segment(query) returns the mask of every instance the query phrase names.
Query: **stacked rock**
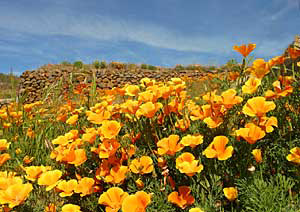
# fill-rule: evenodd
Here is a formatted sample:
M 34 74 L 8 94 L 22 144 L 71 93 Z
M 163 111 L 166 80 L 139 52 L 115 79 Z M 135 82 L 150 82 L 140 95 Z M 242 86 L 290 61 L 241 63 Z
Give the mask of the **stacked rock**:
M 49 65 L 43 66 L 36 70 L 30 71 L 25 71 L 21 76 L 20 88 L 19 90 L 21 95 L 25 96 L 25 102 L 34 102 L 40 100 L 45 92 L 45 89 L 57 86 L 58 81 L 63 84 L 62 88 L 67 88 L 70 83 L 74 85 L 85 82 L 86 83 L 92 82 L 93 75 L 96 75 L 97 89 L 110 89 L 114 87 L 120 87 L 126 84 L 138 84 L 142 78 L 148 77 L 157 81 L 167 81 L 174 77 L 200 78 L 200 77 L 204 76 L 207 71 L 205 68 L 192 70 L 179 70 L 168 68 L 158 68 L 154 70 L 144 69 L 138 66 L 133 69 L 131 69 L 127 66 L 121 63 L 114 62 L 111 66 L 100 69 L 96 69 L 91 65 L 85 65 L 83 68 L 79 69 L 71 65 Z

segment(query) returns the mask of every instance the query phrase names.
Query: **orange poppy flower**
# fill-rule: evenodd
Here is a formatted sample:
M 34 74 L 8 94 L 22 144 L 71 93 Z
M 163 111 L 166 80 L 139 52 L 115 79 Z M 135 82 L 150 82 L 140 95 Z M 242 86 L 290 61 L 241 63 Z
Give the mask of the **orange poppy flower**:
M 127 85 L 125 88 L 125 95 L 132 96 L 137 96 L 139 92 L 140 91 L 138 86 L 136 85 Z
M 195 158 L 193 154 L 186 152 L 184 153 L 182 153 L 176 160 L 176 167 L 181 173 L 185 173 L 188 176 L 192 176 L 196 174 L 194 173 L 200 173 L 203 169 L 203 165 L 201 164 L 199 164 L 199 160 L 195 160 Z
M 145 77 L 146 78 L 142 78 L 140 81 L 141 85 L 144 87 L 146 87 L 154 85 L 156 82 L 155 80 Z
M 25 167 L 26 174 L 25 178 L 29 180 L 34 182 L 34 181 L 38 179 L 43 172 L 47 172 L 45 171 L 51 170 L 51 167 L 39 166 L 28 166 L 30 167 Z
M 175 124 L 175 127 L 178 128 L 183 132 L 187 130 L 190 126 L 190 121 L 188 117 L 178 120 Z
M 264 61 L 264 59 L 256 59 L 253 63 L 252 67 L 249 68 L 251 75 L 259 79 L 261 79 L 267 74 L 270 72 L 270 68 L 269 63 Z
M 63 212 L 83 212 L 80 210 L 80 206 L 72 204 L 65 204 L 64 206 L 63 204 L 62 211 Z
M 106 121 L 103 121 L 102 126 L 101 125 L 100 130 L 101 134 L 104 138 L 111 139 L 117 136 L 118 135 L 120 130 L 121 130 L 121 126 L 119 122 L 115 121 L 111 120 L 113 121 L 104 120 Z
M 144 116 L 148 118 L 152 118 L 158 110 L 162 108 L 164 106 L 160 103 L 158 102 L 156 103 L 148 102 L 143 104 L 142 104 L 138 110 L 137 109 L 136 115 L 137 117 Z
M 102 124 L 103 121 L 106 120 L 110 119 L 111 115 L 112 114 L 108 111 L 104 110 L 102 111 L 101 111 L 97 113 L 95 113 L 91 111 L 86 111 L 86 116 L 88 117 L 87 120 L 94 124 Z
M 268 100 L 270 100 L 278 98 L 277 94 L 272 90 L 267 90 L 264 95 L 264 97 Z
M 106 192 L 102 193 L 98 201 L 98 204 L 105 205 L 106 207 L 106 211 L 111 211 L 111 212 L 115 211 L 119 211 L 119 210 L 122 206 L 122 204 L 124 200 L 128 195 L 128 193 L 123 191 L 121 188 L 117 187 L 111 187 L 113 188 L 109 188 Z
M 163 99 L 168 99 L 170 96 L 173 90 L 172 87 L 168 86 L 164 86 L 160 87 L 160 89 L 161 95 Z
M 98 134 L 96 129 L 94 128 L 88 128 L 84 131 L 86 132 L 82 135 L 82 140 L 85 142 L 89 142 L 87 143 L 93 144 L 96 139 L 97 135 Z
M 16 184 L 22 184 L 23 180 L 22 181 L 21 177 L 17 177 L 16 178 L 15 173 L 11 173 L 6 171 L 4 172 L 0 172 L 0 190 L 5 190 L 10 186 Z
M 241 137 L 246 140 L 249 144 L 253 144 L 257 142 L 257 141 L 261 139 L 265 136 L 265 132 L 259 127 L 252 123 L 249 123 L 245 125 L 245 128 L 240 128 L 240 129 L 235 131 L 236 135 L 239 137 Z
M 167 162 L 163 157 L 159 157 L 158 159 L 157 157 L 157 165 L 161 168 L 165 167 L 166 166 L 166 162 Z
M 140 189 L 141 189 L 145 186 L 144 185 L 143 181 L 139 178 L 139 179 L 135 181 L 136 186 Z
M 190 113 L 191 116 L 190 117 L 192 121 L 198 120 L 200 120 L 198 119 L 203 120 L 208 117 L 212 115 L 212 109 L 211 105 L 208 104 L 204 105 L 200 106 L 202 107 L 198 106 L 198 105 L 192 108 L 190 108 L 191 112 Z
M 293 162 L 299 164 L 300 164 L 300 148 L 298 147 L 294 147 L 294 148 L 290 150 L 291 154 L 289 154 L 286 158 L 288 161 Z
M 121 112 L 124 113 L 135 114 L 136 112 L 139 108 L 140 103 L 137 101 L 135 101 L 130 99 L 125 102 L 126 103 L 121 104 Z
M 221 96 L 222 100 L 222 104 L 224 105 L 226 109 L 230 109 L 231 108 L 236 104 L 238 104 L 242 102 L 243 100 L 243 98 L 238 96 L 236 96 L 236 90 L 232 89 L 229 89 L 227 90 L 223 92 L 222 92 Z
M 236 188 L 232 187 L 227 187 L 229 188 L 224 188 L 223 191 L 226 198 L 230 201 L 234 201 L 238 196 L 238 192 Z
M 34 138 L 35 134 L 35 132 L 31 129 L 33 128 L 28 128 L 27 131 L 26 135 L 30 138 Z
M 277 81 L 273 82 L 273 84 L 272 84 L 275 90 L 275 92 L 268 90 L 265 95 L 268 99 L 275 98 L 285 97 L 286 96 L 292 93 L 293 92 L 293 88 L 292 86 L 287 84 L 284 89 L 283 87 L 282 89 L 281 83 L 278 79 Z M 282 84 L 284 84 L 283 82 Z
M 220 104 L 220 103 L 222 100 L 221 96 L 217 95 L 216 94 L 217 91 L 215 90 L 210 92 L 209 92 L 204 95 L 203 95 L 202 99 L 208 102 L 208 103 L 212 105 L 215 104 Z
M 253 149 L 252 152 L 251 152 L 255 159 L 257 163 L 261 163 L 262 161 L 262 154 L 260 149 Z
M 71 160 L 68 160 L 69 165 L 70 164 L 74 164 L 75 166 L 79 166 L 84 163 L 87 159 L 87 158 L 86 154 L 85 149 L 78 149 L 74 150 L 74 155 L 72 156 L 75 156 L 69 159 Z
M 168 195 L 168 201 L 174 204 L 175 204 L 182 209 L 184 209 L 188 206 L 193 204 L 195 200 L 193 196 L 189 193 L 191 193 L 191 189 L 187 186 L 181 186 L 177 189 L 179 189 L 179 192 L 172 192 L 172 193 Z
M 96 171 L 95 175 L 98 180 L 102 180 L 102 178 L 108 175 L 109 175 L 110 170 L 110 166 L 109 161 L 104 159 L 100 164 L 97 170 Z
M 184 136 L 181 140 L 180 143 L 184 145 L 185 146 L 189 146 L 193 148 L 194 148 L 198 145 L 203 143 L 203 136 L 201 135 L 186 135 L 188 136 Z
M 4 127 L 6 129 L 11 127 L 11 123 L 5 123 L 4 121 L 3 125 L 3 129 Z
M 268 133 L 273 132 L 274 128 L 274 127 L 278 127 L 278 123 L 277 118 L 272 116 L 273 117 L 261 117 L 260 120 L 259 125 L 264 131 Z
M 208 117 L 203 120 L 204 122 L 205 123 L 206 123 L 209 128 L 216 128 L 222 124 L 223 123 L 223 119 L 220 117 Z
M 66 113 L 62 114 L 58 114 L 56 118 L 56 120 L 62 122 L 66 122 L 68 115 L 69 114 Z
M 291 59 L 298 59 L 296 58 L 300 57 L 300 50 L 298 49 L 293 48 L 289 48 L 288 51 Z
M 109 173 L 104 179 L 106 182 L 116 184 L 123 183 L 124 179 L 125 180 L 127 172 L 128 172 L 128 167 L 126 166 L 121 166 L 117 165 L 112 168 L 111 169 Z
M 277 97 L 276 93 L 275 92 L 271 90 L 267 90 L 265 93 L 265 95 L 264 95 L 267 100 L 274 99 Z
M 23 162 L 26 164 L 30 164 L 34 159 L 34 157 L 31 157 L 27 155 L 23 158 Z
M 41 185 L 45 185 L 46 187 L 46 191 L 48 191 L 52 189 L 57 185 L 58 181 L 61 177 L 62 176 L 62 172 L 59 170 L 52 170 L 54 171 L 49 171 L 42 173 L 38 180 L 38 184 Z
M 153 92 L 149 90 L 139 93 L 138 100 L 139 104 L 143 102 L 150 102 L 155 103 L 157 100 L 157 98 Z
M 13 208 L 23 203 L 28 197 L 33 188 L 32 184 L 28 183 L 26 184 L 15 184 L 10 186 L 5 190 L 1 192 L 0 193 L 0 204 L 8 204 L 9 208 Z
M 72 115 L 71 117 L 67 119 L 66 123 L 71 125 L 75 125 L 78 120 L 78 115 L 76 114 L 77 115 Z
M 268 112 L 275 109 L 276 106 L 274 102 L 272 101 L 266 101 L 264 97 L 254 97 L 250 99 L 247 102 L 243 107 L 242 112 L 247 115 L 252 117 L 256 116 L 261 117 L 265 115 Z
M 285 57 L 283 56 L 277 56 L 273 58 L 268 61 L 270 67 L 272 67 L 279 64 L 283 64 L 285 60 Z
M 7 150 L 9 148 L 10 144 L 11 143 L 6 141 L 8 140 L 4 139 L 0 139 L 0 151 Z
M 58 136 L 58 137 L 52 140 L 52 144 L 56 144 L 65 146 L 66 145 L 71 142 L 73 141 L 67 136 Z
M 2 166 L 7 160 L 11 159 L 10 155 L 7 153 L 3 153 L 5 154 L 1 154 L 0 157 L 0 166 Z
M 57 208 L 56 208 L 55 204 L 51 203 L 47 206 L 46 205 L 44 212 L 56 212 Z
M 234 81 L 240 76 L 240 73 L 238 72 L 229 72 L 228 75 L 229 80 Z
M 246 57 L 256 48 L 256 44 L 248 44 L 246 45 L 244 44 L 240 46 L 233 46 L 233 50 L 234 50 L 238 52 L 241 54 L 245 57 Z
M 158 154 L 161 155 L 167 154 L 172 156 L 176 154 L 175 153 L 183 149 L 184 147 L 184 145 L 179 142 L 180 139 L 178 135 L 171 135 L 167 138 L 164 138 L 158 141 L 157 144 L 158 150 Z
M 120 146 L 120 144 L 117 140 L 111 139 L 104 139 L 102 143 L 99 146 L 99 158 L 108 158 L 114 155 Z
M 129 167 L 132 172 L 138 174 L 147 174 L 152 172 L 154 168 L 152 158 L 148 156 L 142 156 L 141 158 L 137 158 L 135 159 L 131 162 Z
M 216 136 L 206 149 L 203 151 L 203 155 L 204 155 L 208 158 L 218 158 L 218 160 L 226 160 L 232 156 L 233 152 L 233 147 L 231 146 L 225 147 L 229 140 L 226 136 Z
M 93 188 L 95 181 L 93 178 L 84 177 L 79 180 L 77 185 L 75 189 L 73 190 L 77 193 L 81 193 L 80 196 L 82 197 L 93 193 Z
M 139 191 L 134 194 L 135 195 L 130 195 L 125 198 L 122 204 L 122 211 L 125 212 L 144 212 L 146 211 L 146 207 L 151 203 L 151 194 L 147 194 L 147 193 L 143 191 Z
M 73 194 L 75 187 L 76 189 L 77 184 L 77 180 L 73 179 L 68 181 L 64 180 L 60 181 L 57 185 L 56 188 L 57 188 L 62 191 L 59 195 L 62 197 L 72 196 L 71 195 Z
M 261 79 L 256 78 L 252 77 L 246 81 L 245 85 L 242 86 L 242 92 L 245 94 L 251 94 L 255 93 L 259 85 L 260 87 L 261 83 Z

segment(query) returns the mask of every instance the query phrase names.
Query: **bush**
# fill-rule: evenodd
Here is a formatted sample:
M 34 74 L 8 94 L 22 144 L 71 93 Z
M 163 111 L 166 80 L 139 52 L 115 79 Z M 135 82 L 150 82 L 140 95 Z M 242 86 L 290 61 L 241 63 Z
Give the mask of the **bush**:
M 100 69 L 101 65 L 101 62 L 99 60 L 95 60 L 93 63 L 93 65 L 96 69 Z
M 148 65 L 146 64 L 141 64 L 141 69 L 148 69 Z
M 66 61 L 63 61 L 59 64 L 64 65 L 71 65 L 71 63 L 70 62 L 65 60 Z
M 74 67 L 78 69 L 82 69 L 83 67 L 83 62 L 79 60 L 77 62 L 76 60 L 73 64 Z

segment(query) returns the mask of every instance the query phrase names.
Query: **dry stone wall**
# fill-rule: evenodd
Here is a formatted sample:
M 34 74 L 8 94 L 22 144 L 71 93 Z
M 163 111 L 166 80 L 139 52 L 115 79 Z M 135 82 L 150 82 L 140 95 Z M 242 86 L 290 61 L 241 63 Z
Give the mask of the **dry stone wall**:
M 199 78 L 206 74 L 208 70 L 201 69 L 193 70 L 179 70 L 163 68 L 160 68 L 156 70 L 141 69 L 140 67 L 130 70 L 125 68 L 121 69 L 114 69 L 110 68 L 102 69 L 95 69 L 90 67 L 86 67 L 79 70 L 70 65 L 48 65 L 32 71 L 26 71 L 21 75 L 20 86 L 19 90 L 21 95 L 25 96 L 26 102 L 32 102 L 40 100 L 44 91 L 51 86 L 55 86 L 60 80 L 66 87 L 72 80 L 72 83 L 77 84 L 84 82 L 91 83 L 93 73 L 95 73 L 97 82 L 97 87 L 100 89 L 110 89 L 114 87 L 121 87 L 127 83 L 132 84 L 138 84 L 141 79 L 146 77 L 160 81 L 166 81 L 174 77 L 178 77 Z M 214 70 L 209 72 L 215 72 Z

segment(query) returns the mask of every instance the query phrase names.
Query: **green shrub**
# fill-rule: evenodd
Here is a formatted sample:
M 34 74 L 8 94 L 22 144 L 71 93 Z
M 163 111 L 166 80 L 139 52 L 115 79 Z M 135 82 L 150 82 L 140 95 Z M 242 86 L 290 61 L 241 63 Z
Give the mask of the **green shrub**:
M 148 69 L 151 70 L 157 70 L 157 67 L 152 65 L 148 65 Z
M 68 61 L 65 60 L 60 63 L 62 65 L 68 65 L 72 64 Z
M 141 68 L 144 69 L 148 69 L 148 65 L 146 64 L 141 64 Z
M 295 185 L 294 180 L 279 174 L 268 179 L 270 180 L 264 180 L 257 177 L 249 184 L 249 180 L 243 179 L 238 181 L 239 197 L 245 211 L 275 212 L 276 211 L 297 211 L 300 209 L 299 204 L 299 200 L 296 194 L 294 198 L 291 194 L 291 188 Z
M 82 69 L 83 67 L 83 62 L 79 60 L 77 62 L 76 60 L 73 64 L 74 67 L 78 69 Z

